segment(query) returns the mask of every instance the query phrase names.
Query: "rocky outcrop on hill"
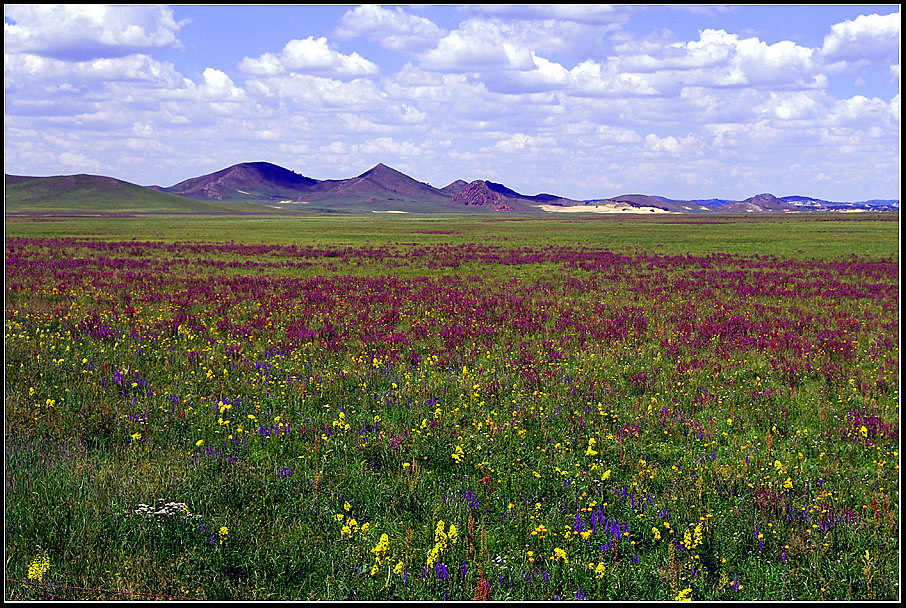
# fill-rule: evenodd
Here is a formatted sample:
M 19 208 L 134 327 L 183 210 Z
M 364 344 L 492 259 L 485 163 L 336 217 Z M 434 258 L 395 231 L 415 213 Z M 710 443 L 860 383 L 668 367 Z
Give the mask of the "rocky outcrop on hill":
M 754 196 L 744 201 L 758 206 L 765 210 L 782 211 L 786 209 L 787 207 L 784 202 L 772 194 L 768 193 L 763 193 Z
M 790 206 L 780 199 L 769 193 L 762 193 L 741 201 L 733 202 L 724 205 L 720 208 L 722 212 L 741 213 L 756 213 L 787 212 L 791 210 Z
M 453 202 L 465 205 L 472 205 L 490 208 L 496 211 L 513 211 L 513 206 L 509 200 L 502 194 L 491 189 L 485 180 L 475 180 L 464 187 L 453 195 Z

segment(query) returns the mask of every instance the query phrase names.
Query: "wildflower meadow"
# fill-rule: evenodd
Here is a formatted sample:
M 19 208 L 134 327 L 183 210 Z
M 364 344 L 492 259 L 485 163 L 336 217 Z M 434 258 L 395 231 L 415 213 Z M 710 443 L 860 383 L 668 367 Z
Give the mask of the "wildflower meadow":
M 657 218 L 546 219 L 154 216 L 60 217 L 22 215 L 7 219 L 5 246 L 5 497 L 6 599 L 137 599 L 148 596 L 227 600 L 897 600 L 899 596 L 899 217 L 716 218 L 706 222 Z

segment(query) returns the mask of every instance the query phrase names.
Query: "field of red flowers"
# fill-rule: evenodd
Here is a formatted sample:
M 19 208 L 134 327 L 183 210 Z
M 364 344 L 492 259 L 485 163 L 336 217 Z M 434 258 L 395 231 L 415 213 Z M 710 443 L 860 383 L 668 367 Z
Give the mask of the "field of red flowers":
M 147 240 L 64 236 L 11 236 L 6 238 L 6 539 L 8 599 L 86 597 L 72 587 L 95 589 L 90 593 L 151 594 L 212 599 L 491 600 L 891 600 L 899 598 L 899 292 L 897 259 L 849 255 L 822 259 L 731 253 L 681 254 L 508 239 L 471 242 L 458 230 L 424 232 L 430 239 L 349 244 Z

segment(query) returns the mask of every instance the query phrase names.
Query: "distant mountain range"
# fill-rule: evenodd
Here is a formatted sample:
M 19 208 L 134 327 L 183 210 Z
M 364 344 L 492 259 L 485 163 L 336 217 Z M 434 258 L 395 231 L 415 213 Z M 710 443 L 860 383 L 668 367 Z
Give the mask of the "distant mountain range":
M 776 197 L 771 194 L 760 194 L 741 201 L 720 199 L 676 200 L 654 195 L 629 194 L 589 200 L 577 200 L 553 194 L 524 195 L 498 183 L 485 180 L 457 180 L 441 188 L 419 181 L 381 163 L 356 177 L 336 180 L 317 180 L 267 162 L 248 162 L 237 164 L 213 173 L 185 180 L 170 187 L 150 186 L 144 187 L 108 177 L 85 175 L 45 177 L 5 176 L 5 210 L 10 211 L 38 211 L 42 210 L 236 212 L 310 211 L 324 213 L 485 213 L 489 212 L 542 213 L 574 212 L 651 214 L 656 213 L 757 213 L 855 212 L 864 211 L 899 212 L 899 200 L 874 200 L 855 202 L 834 202 L 803 196 Z

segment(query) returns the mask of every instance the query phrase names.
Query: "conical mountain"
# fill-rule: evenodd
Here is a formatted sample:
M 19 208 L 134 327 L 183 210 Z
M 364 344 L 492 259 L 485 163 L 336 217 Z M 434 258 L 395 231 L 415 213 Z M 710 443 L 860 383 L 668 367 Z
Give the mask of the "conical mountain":
M 318 180 L 306 177 L 274 164 L 266 162 L 247 162 L 237 164 L 222 170 L 206 175 L 189 179 L 162 190 L 166 192 L 200 200 L 274 200 L 298 198 L 300 194 L 318 183 Z
M 450 195 L 423 182 L 418 181 L 389 166 L 380 163 L 356 177 L 343 180 L 324 180 L 298 199 L 309 202 L 318 201 L 363 201 L 367 202 L 386 201 L 425 201 L 430 202 L 449 201 Z
M 464 180 L 458 179 L 444 187 L 440 190 L 452 196 L 459 192 L 469 184 Z

